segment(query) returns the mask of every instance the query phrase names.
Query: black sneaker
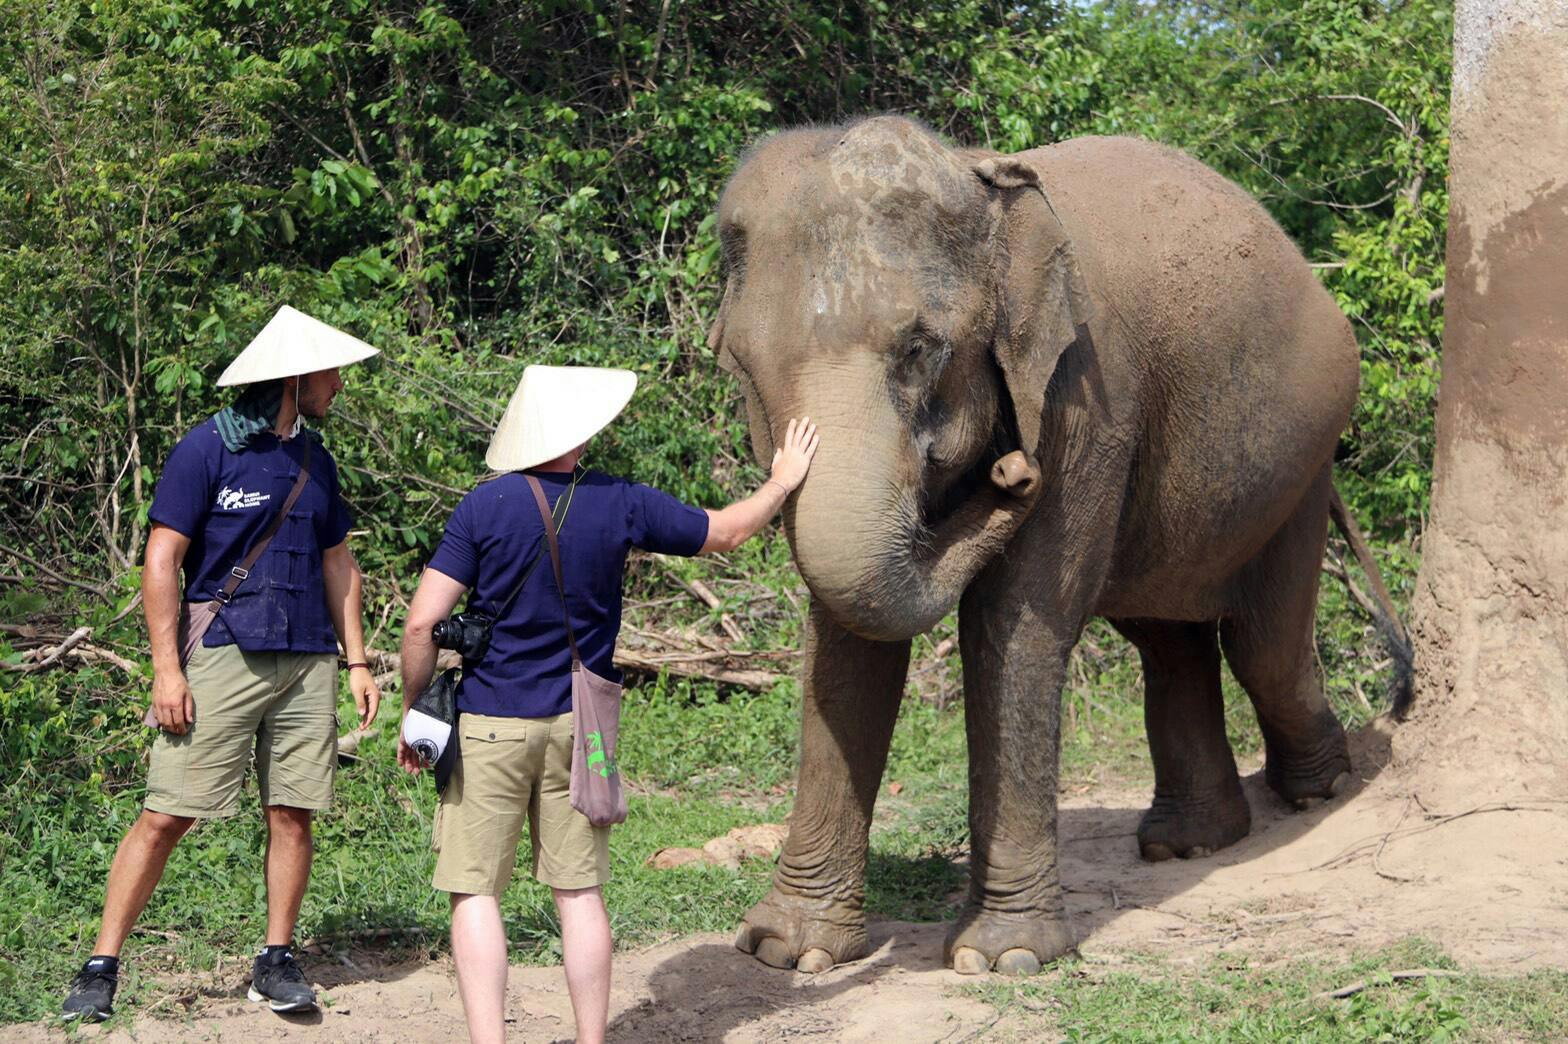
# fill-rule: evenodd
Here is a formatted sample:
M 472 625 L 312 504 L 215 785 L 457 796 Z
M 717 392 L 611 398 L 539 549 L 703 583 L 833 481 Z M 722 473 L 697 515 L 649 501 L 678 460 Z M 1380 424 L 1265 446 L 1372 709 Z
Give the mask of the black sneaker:
M 113 1015 L 113 1000 L 117 985 L 117 971 L 108 971 L 109 965 L 101 958 L 93 958 L 87 962 L 73 980 L 68 996 L 62 1006 L 62 1017 L 66 1020 L 79 1019 L 84 1022 L 100 1022 Z
M 254 1002 L 268 1001 L 273 1012 L 293 1012 L 313 1009 L 316 1005 L 315 993 L 309 986 L 302 970 L 288 947 L 279 947 L 258 955 L 254 962 L 252 984 L 248 992 L 249 999 Z

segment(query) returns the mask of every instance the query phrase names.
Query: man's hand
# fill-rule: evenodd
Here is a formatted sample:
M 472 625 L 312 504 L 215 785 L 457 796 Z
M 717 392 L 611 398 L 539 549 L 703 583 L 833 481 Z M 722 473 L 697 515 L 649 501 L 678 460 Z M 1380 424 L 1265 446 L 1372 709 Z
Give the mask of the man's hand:
M 359 716 L 359 729 L 363 730 L 367 728 L 376 716 L 381 698 L 381 693 L 369 668 L 364 666 L 356 666 L 350 670 L 349 682 Z
M 176 670 L 155 672 L 152 693 L 152 709 L 161 729 L 177 735 L 185 734 L 194 719 L 194 703 L 184 674 Z
M 397 762 L 404 770 L 414 775 L 418 775 L 424 765 L 417 754 L 407 743 L 403 738 L 400 727 L 397 751 Z
M 809 418 L 790 419 L 784 439 L 774 454 L 771 469 L 770 481 L 777 483 L 788 493 L 798 488 L 804 480 L 819 442 L 816 426 L 810 423 Z

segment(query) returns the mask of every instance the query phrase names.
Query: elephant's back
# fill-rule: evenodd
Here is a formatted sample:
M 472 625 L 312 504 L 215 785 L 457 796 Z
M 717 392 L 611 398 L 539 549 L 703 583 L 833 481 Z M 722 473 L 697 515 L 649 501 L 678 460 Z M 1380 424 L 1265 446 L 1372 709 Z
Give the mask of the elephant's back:
M 1359 374 L 1356 344 L 1348 322 L 1289 237 L 1245 190 L 1178 150 L 1132 138 L 1092 136 L 1026 153 L 1074 242 L 1098 311 L 1091 326 L 1099 351 L 1112 352 L 1135 374 L 1136 459 L 1108 595 L 1137 594 L 1153 588 L 1191 592 L 1201 602 L 1199 576 L 1229 575 L 1253 554 L 1283 521 L 1331 454 L 1353 406 Z

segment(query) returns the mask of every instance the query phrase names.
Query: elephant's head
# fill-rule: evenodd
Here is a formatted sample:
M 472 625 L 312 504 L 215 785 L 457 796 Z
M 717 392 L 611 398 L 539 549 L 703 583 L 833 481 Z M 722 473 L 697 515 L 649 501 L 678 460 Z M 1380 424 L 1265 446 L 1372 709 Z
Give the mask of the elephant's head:
M 821 450 L 784 518 L 799 567 L 814 594 L 844 626 L 870 639 L 899 640 L 927 630 L 952 608 L 977 572 L 1004 547 L 1041 492 L 1039 458 L 1046 393 L 1057 360 L 1087 317 L 1087 302 L 1071 247 L 1031 167 L 1014 159 L 959 153 L 910 120 L 883 116 L 840 128 L 791 131 L 769 138 L 745 160 L 722 195 L 718 217 L 727 268 L 727 286 L 709 342 L 745 390 L 754 450 L 765 463 L 790 416 L 811 416 L 822 432 Z

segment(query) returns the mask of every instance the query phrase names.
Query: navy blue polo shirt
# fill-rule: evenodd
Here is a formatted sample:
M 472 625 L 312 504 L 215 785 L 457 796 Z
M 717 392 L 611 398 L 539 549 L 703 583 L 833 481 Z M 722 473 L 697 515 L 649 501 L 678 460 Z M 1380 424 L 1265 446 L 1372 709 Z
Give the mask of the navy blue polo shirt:
M 429 567 L 472 589 L 469 606 L 494 615 L 537 552 L 543 556 L 504 619 L 497 620 L 487 652 L 478 664 L 466 664 L 456 698 L 460 711 L 498 716 L 540 718 L 570 711 L 571 656 L 538 505 L 523 474 L 513 472 L 484 482 L 467 494 L 454 511 Z M 579 481 L 559 537 L 568 611 L 584 664 L 595 673 L 619 683 L 621 676 L 612 664 L 621 618 L 623 573 L 630 548 L 683 556 L 697 555 L 708 536 L 708 514 L 655 489 L 589 470 Z M 552 507 L 571 482 L 568 473 L 535 472 Z
M 171 452 L 158 482 L 148 518 L 191 538 L 183 563 L 186 601 L 210 601 L 284 503 L 298 474 L 308 432 L 286 441 L 270 433 L 255 437 L 244 451 L 234 454 L 225 447 L 215 422 L 210 419 L 187 434 Z M 334 460 L 319 442 L 311 446 L 311 470 L 306 487 L 270 544 L 205 634 L 204 646 L 237 645 L 248 652 L 335 653 L 336 637 L 326 602 L 321 552 L 344 542 L 353 520 L 341 497 Z

